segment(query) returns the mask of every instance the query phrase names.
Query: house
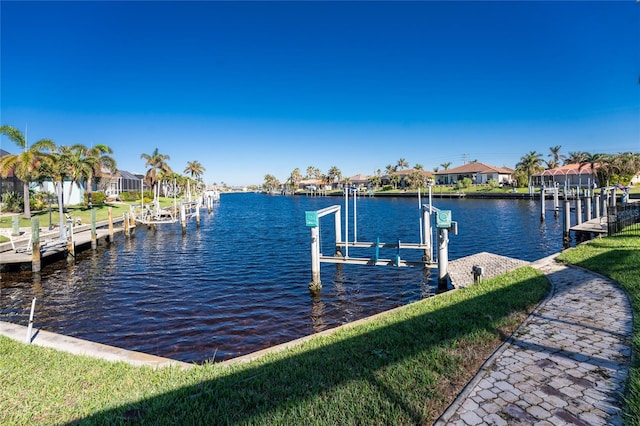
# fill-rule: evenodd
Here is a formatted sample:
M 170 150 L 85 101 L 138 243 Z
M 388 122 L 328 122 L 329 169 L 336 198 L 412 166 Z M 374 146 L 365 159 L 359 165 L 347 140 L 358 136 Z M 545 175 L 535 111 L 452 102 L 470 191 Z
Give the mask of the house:
M 416 172 L 422 175 L 422 179 L 425 184 L 433 179 L 434 176 L 432 172 L 420 169 L 411 168 L 411 169 L 396 170 L 393 174 L 399 177 L 399 181 L 395 184 L 397 188 L 404 188 L 413 186 L 409 181 L 411 176 Z M 392 174 L 381 176 L 381 185 L 395 185 L 391 179 Z
M 0 194 L 7 192 L 14 192 L 19 194 L 23 194 L 23 182 L 17 178 L 14 174 L 13 170 L 8 170 L 8 176 L 5 178 L 0 177 Z M 10 154 L 10 153 L 0 148 L 0 158 Z
M 551 187 L 555 185 L 573 187 L 593 187 L 594 183 L 599 186 L 594 172 L 589 164 L 568 164 L 562 166 L 536 173 L 532 175 L 532 184 L 535 186 L 542 186 Z
M 435 180 L 436 184 L 455 184 L 465 178 L 470 178 L 473 184 L 485 184 L 491 181 L 497 182 L 503 184 L 511 184 L 514 178 L 514 170 L 506 167 L 499 167 L 477 162 L 472 162 L 453 168 L 439 171 L 435 173 Z
M 347 179 L 347 180 L 349 184 L 358 188 L 367 188 L 369 185 L 368 180 L 370 176 L 362 174 L 358 174 L 356 175 L 351 177 Z
M 144 185 L 144 175 L 132 173 L 124 170 L 119 170 L 110 177 L 107 188 L 105 190 L 107 197 L 115 197 L 124 192 L 138 192 L 149 189 L 145 183 Z

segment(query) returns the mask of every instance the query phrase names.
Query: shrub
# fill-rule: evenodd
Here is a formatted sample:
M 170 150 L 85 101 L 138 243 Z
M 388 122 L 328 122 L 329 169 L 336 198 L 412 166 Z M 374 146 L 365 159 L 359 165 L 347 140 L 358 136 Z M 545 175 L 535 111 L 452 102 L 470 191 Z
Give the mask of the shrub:
M 3 210 L 10 212 L 19 213 L 23 211 L 24 204 L 23 201 L 23 197 L 19 194 L 15 192 L 11 191 L 12 192 L 4 192 L 2 195 Z
M 92 205 L 100 205 L 104 204 L 106 198 L 106 194 L 103 192 L 93 192 L 91 193 L 92 201 Z M 87 207 L 88 205 L 88 193 L 84 193 L 84 202 Z
M 391 185 L 384 185 L 382 189 L 382 191 L 389 191 L 393 189 L 393 186 Z

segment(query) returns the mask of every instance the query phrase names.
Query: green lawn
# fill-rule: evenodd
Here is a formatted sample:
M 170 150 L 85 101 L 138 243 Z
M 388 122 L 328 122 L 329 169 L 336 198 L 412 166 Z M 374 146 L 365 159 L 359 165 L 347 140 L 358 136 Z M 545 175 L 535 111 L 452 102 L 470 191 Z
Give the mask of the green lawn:
M 184 370 L 169 368 L 155 370 L 71 355 L 16 342 L 0 336 L 0 375 L 3 385 L 0 389 L 0 424 L 58 424 L 72 422 L 80 424 L 368 424 L 429 424 L 438 417 L 492 352 L 523 320 L 538 302 L 546 296 L 550 287 L 546 278 L 533 268 L 526 267 L 471 288 L 443 294 L 398 309 L 368 322 L 346 327 L 329 336 L 318 336 L 297 347 L 268 355 L 248 363 L 226 365 L 207 364 Z

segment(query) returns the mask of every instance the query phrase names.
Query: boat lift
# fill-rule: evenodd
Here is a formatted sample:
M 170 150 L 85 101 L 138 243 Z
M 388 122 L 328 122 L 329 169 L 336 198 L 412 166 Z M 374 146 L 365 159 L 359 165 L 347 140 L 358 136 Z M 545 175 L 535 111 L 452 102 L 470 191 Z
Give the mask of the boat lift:
M 310 228 L 311 238 L 311 260 L 312 278 L 308 288 L 313 291 L 318 291 L 322 288 L 320 276 L 320 263 L 351 264 L 376 266 L 421 267 L 427 269 L 438 269 L 438 283 L 440 287 L 446 287 L 449 281 L 448 272 L 448 231 L 458 234 L 457 222 L 451 220 L 451 211 L 438 209 L 431 204 L 431 186 L 429 186 L 429 201 L 426 205 L 421 203 L 420 190 L 418 194 L 418 203 L 421 211 L 420 220 L 420 243 L 409 243 L 398 241 L 394 243 L 380 242 L 378 237 L 375 242 L 362 242 L 357 240 L 357 189 L 351 188 L 345 188 L 345 238 L 342 237 L 341 205 L 334 205 L 315 211 L 305 211 L 305 218 L 306 226 Z M 320 218 L 332 214 L 334 218 L 335 242 L 335 255 L 328 256 L 321 254 L 320 237 Z M 437 262 L 433 262 L 433 246 L 432 217 L 436 214 L 436 226 L 438 230 L 438 253 Z M 374 248 L 374 254 L 370 257 L 349 257 L 349 248 Z M 421 261 L 403 259 L 400 254 L 402 249 L 423 250 Z M 349 241 L 349 195 L 353 194 L 353 241 Z M 396 248 L 396 256 L 392 259 L 380 258 L 380 248 Z

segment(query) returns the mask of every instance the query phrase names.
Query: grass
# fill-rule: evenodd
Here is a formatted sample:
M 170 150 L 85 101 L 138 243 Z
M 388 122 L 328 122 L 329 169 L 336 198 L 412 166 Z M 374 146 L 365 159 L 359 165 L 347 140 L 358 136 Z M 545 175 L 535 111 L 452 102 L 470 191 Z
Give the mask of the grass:
M 224 364 L 207 363 L 187 370 L 142 368 L 62 353 L 49 349 L 26 345 L 0 336 L 0 376 L 4 385 L 0 388 L 0 424 L 148 424 L 423 424 L 435 421 L 479 367 L 549 291 L 549 283 L 541 273 L 528 266 L 470 288 L 443 294 L 395 310 L 368 321 L 342 328 L 329 335 L 314 337 L 299 346 L 268 354 L 248 363 Z
M 626 395 L 625 411 L 628 418 L 628 424 L 635 425 L 640 425 L 640 228 L 636 225 L 634 230 L 630 228 L 614 236 L 595 240 L 562 253 L 559 260 L 583 267 L 594 271 L 613 279 L 623 287 L 631 300 L 634 317 L 633 332 L 633 344 L 634 360 L 631 370 Z

